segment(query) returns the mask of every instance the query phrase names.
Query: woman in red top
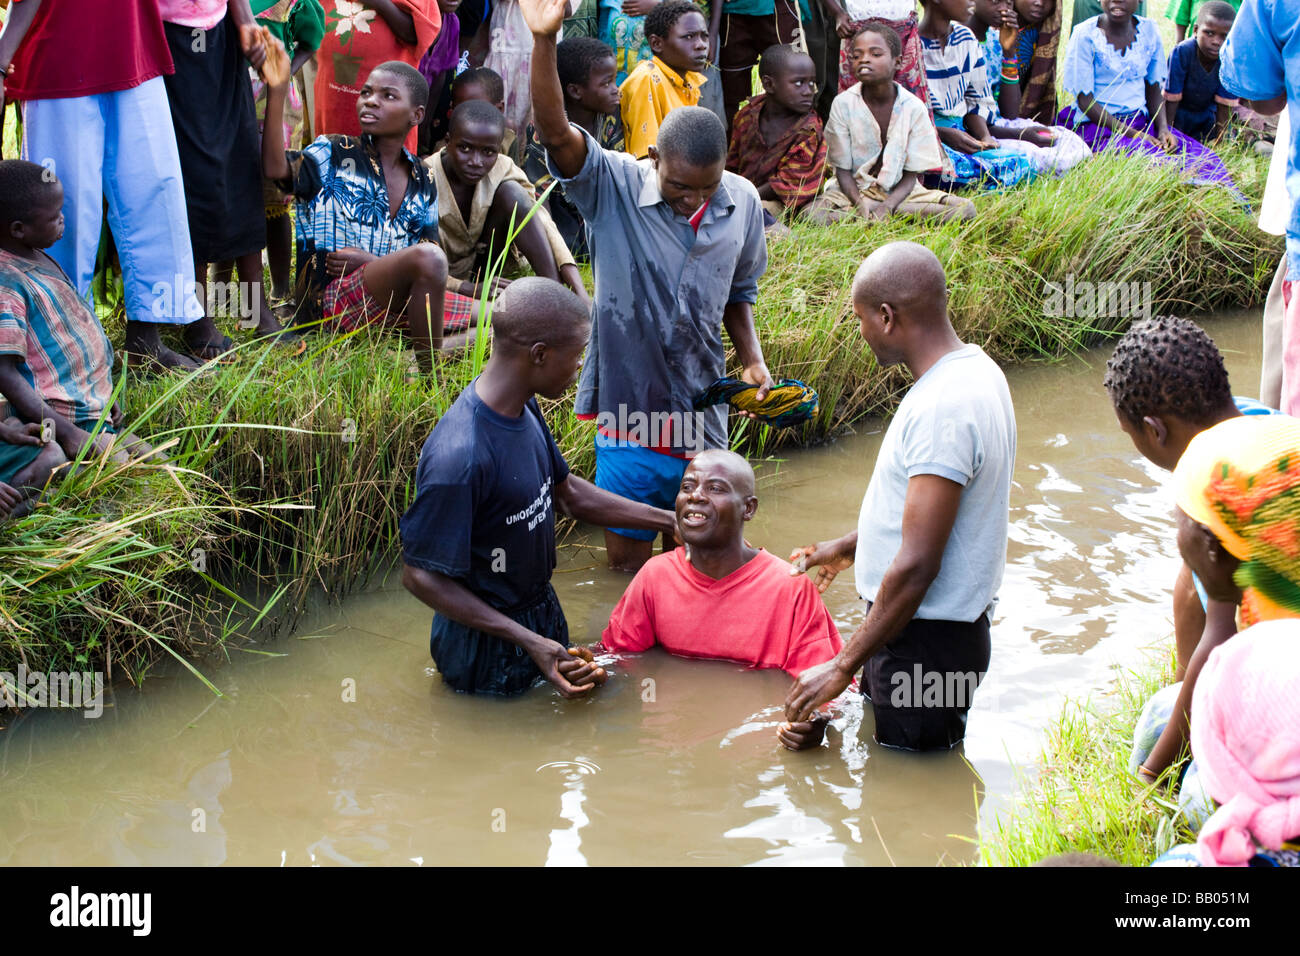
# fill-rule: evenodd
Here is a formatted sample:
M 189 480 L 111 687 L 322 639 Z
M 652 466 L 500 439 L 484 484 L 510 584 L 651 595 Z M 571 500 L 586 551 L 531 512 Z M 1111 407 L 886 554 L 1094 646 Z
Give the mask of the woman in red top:
M 436 0 L 321 0 L 325 13 L 325 34 L 318 51 L 313 128 L 315 135 L 328 134 L 360 135 L 356 104 L 362 83 L 374 67 L 381 63 L 396 60 L 416 67 L 437 38 L 441 25 L 441 14 Z M 416 153 L 418 131 L 413 130 L 404 146 L 412 153 Z

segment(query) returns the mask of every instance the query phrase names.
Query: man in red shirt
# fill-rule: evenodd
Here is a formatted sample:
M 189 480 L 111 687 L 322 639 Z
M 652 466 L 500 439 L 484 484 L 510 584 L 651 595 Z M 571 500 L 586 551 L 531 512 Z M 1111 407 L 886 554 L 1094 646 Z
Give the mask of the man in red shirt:
M 612 614 L 600 642 L 607 651 L 641 652 L 656 644 L 679 656 L 740 661 L 757 668 L 781 668 L 794 678 L 805 668 L 833 659 L 843 645 L 837 627 L 810 578 L 791 575 L 788 563 L 744 541 L 744 523 L 752 519 L 758 508 L 753 470 L 742 456 L 720 449 L 697 454 L 685 471 L 675 505 L 679 533 L 686 546 L 651 558 L 638 572 Z M 818 714 L 808 721 L 782 725 L 778 738 L 792 750 L 821 744 L 827 718 Z
M 137 363 L 194 368 L 196 363 L 161 344 L 159 325 L 184 325 L 191 348 L 220 336 L 198 303 L 181 167 L 163 76 L 175 71 L 157 0 L 15 0 L 0 40 L 0 97 L 23 102 L 23 158 L 47 167 L 65 187 L 65 236 L 48 250 L 83 298 L 88 298 L 100 241 L 104 199 L 123 274 L 127 324 L 125 348 L 129 359 Z M 253 19 L 246 0 L 230 4 L 236 21 L 251 27 Z M 251 35 L 244 52 L 258 60 L 265 53 L 252 51 Z

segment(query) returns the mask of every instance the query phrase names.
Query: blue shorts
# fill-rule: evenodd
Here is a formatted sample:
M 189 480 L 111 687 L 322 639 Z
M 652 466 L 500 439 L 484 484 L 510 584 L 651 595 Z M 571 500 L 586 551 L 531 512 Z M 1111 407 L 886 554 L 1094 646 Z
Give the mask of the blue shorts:
M 688 464 L 687 460 L 660 453 L 636 444 L 602 435 L 598 432 L 595 439 L 596 471 L 594 482 L 597 487 L 636 501 L 672 511 L 684 472 Z M 652 541 L 658 533 L 650 530 L 611 528 L 614 533 L 637 540 Z

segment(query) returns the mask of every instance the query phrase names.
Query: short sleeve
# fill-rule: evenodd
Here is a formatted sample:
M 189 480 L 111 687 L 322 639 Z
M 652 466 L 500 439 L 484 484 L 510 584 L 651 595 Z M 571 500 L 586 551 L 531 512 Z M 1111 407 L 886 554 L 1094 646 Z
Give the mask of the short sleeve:
M 802 576 L 792 580 L 796 586 L 792 610 L 791 633 L 788 653 L 782 668 L 786 673 L 795 678 L 806 669 L 824 663 L 837 655 L 842 648 L 843 642 L 833 619 L 816 589 L 809 579 Z
M 1220 80 L 1231 95 L 1249 100 L 1269 100 L 1285 93 L 1285 71 L 1282 49 L 1273 32 L 1272 24 L 1264 22 L 1261 2 L 1244 3 L 1236 17 L 1231 30 L 1220 52 Z
M 983 458 L 982 443 L 975 422 L 954 402 L 947 402 L 922 415 L 913 415 L 908 421 L 902 436 L 902 462 L 909 479 L 921 475 L 936 475 L 950 480 L 964 487 L 980 468 Z
M 656 562 L 652 560 L 639 570 L 613 611 L 607 625 L 602 634 L 600 642 L 610 652 L 638 653 L 647 650 L 656 643 L 654 624 L 654 608 L 650 596 L 649 580 L 654 574 Z
M 727 304 L 742 303 L 754 304 L 757 300 L 758 281 L 765 272 L 767 264 L 767 250 L 762 206 L 755 197 L 741 206 L 747 219 L 742 248 L 734 270 Z M 751 191 L 753 186 L 744 181 Z
M 1173 48 L 1169 58 L 1168 75 L 1165 87 L 1165 97 L 1171 101 L 1181 100 L 1184 90 L 1187 72 L 1187 61 L 1184 55 L 1184 48 L 1181 44 Z
M 309 201 L 317 196 L 330 176 L 330 168 L 333 145 L 327 137 L 320 136 L 301 151 L 287 150 L 286 155 L 291 172 L 288 191 L 298 200 Z
M 292 56 L 307 52 L 314 52 L 318 50 L 324 36 L 325 22 L 324 10 L 319 0 L 298 0 L 291 9 L 288 23 L 293 42 Z
M 1148 64 L 1146 82 L 1150 84 L 1163 84 L 1168 76 L 1167 62 L 1159 32 L 1153 20 L 1144 19 L 1139 22 L 1148 33 L 1151 38 L 1152 50 Z
M 1095 88 L 1095 59 L 1092 47 L 1092 36 L 1095 26 L 1091 20 L 1075 27 L 1069 40 L 1062 68 L 1062 84 L 1066 91 L 1076 96 L 1083 94 L 1093 95 Z
M 846 105 L 843 92 L 833 100 L 825 128 L 825 135 L 827 147 L 827 160 L 832 167 L 853 171 L 852 152 Z
M 586 147 L 586 158 L 580 171 L 572 178 L 564 178 L 555 167 L 548 154 L 546 161 L 548 173 L 562 185 L 566 197 L 588 224 L 597 218 L 619 187 L 619 179 L 615 167 L 616 157 L 625 157 L 630 163 L 635 161 L 623 154 L 616 154 L 602 148 L 588 132 L 574 123 L 571 127 L 582 134 Z
M 28 302 L 17 284 L 15 273 L 6 270 L 0 273 L 0 354 L 17 356 L 25 361 L 27 354 L 28 316 Z
M 456 578 L 465 578 L 471 570 L 472 531 L 475 505 L 475 485 L 472 468 L 465 462 L 457 462 L 434 453 L 428 457 L 423 456 L 417 471 L 417 496 L 399 523 L 404 564 Z

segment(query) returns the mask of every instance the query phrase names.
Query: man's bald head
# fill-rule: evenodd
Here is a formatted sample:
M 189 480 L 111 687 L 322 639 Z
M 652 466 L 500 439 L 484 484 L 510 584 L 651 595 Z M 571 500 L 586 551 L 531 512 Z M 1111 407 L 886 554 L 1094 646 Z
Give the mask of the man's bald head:
M 927 322 L 945 317 L 948 296 L 944 269 L 935 254 L 924 246 L 913 242 L 900 241 L 887 244 L 875 250 L 862 263 L 856 273 L 852 286 L 854 305 L 860 310 L 873 311 L 883 304 L 889 304 L 895 312 L 910 320 Z
M 744 497 L 755 496 L 755 476 L 752 468 L 744 457 L 728 450 L 720 449 L 709 449 L 696 455 L 692 460 L 687 470 L 723 472 L 736 493 Z

